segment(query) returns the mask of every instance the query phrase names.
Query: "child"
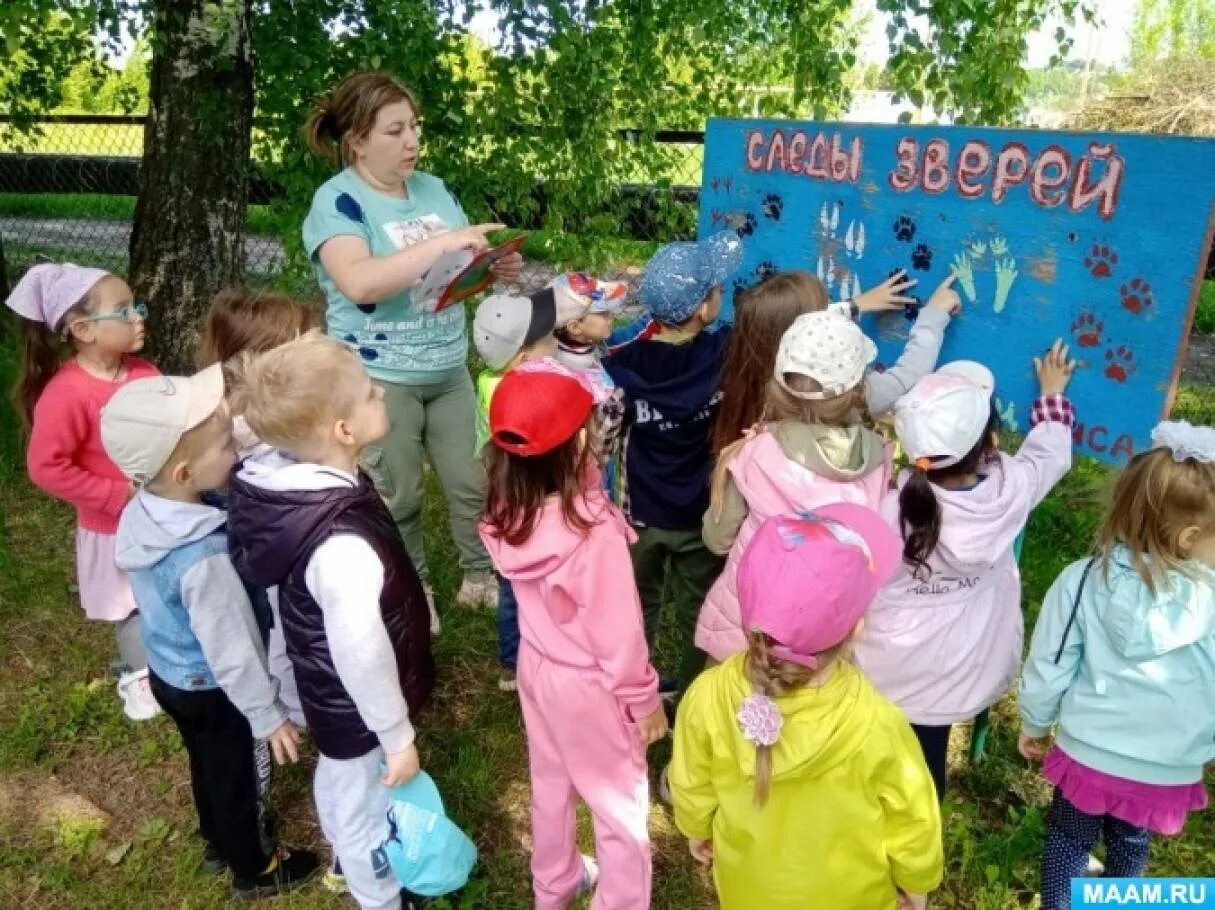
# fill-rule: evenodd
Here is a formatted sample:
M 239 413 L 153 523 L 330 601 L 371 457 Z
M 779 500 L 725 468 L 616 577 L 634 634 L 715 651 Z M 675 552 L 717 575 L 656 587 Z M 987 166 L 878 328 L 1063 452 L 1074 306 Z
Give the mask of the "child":
M 148 720 L 160 711 L 148 685 L 147 664 L 139 627 L 139 616 L 126 575 L 115 566 L 114 542 L 120 514 L 135 490 L 106 455 L 100 439 L 99 411 L 124 383 L 158 374 L 154 365 L 132 355 L 143 347 L 146 306 L 133 301 L 131 290 L 123 280 L 105 271 L 66 264 L 34 264 L 18 283 L 5 303 L 22 317 L 23 359 L 15 394 L 17 410 L 30 433 L 26 467 L 33 484 L 74 506 L 77 514 L 76 556 L 79 597 L 87 619 L 114 623 L 121 669 L 117 689 L 128 719 Z
M 232 400 L 258 438 L 290 455 L 275 463 L 247 460 L 232 483 L 229 526 L 236 566 L 249 584 L 278 587 L 284 638 L 294 668 L 303 711 L 320 755 L 313 784 L 318 817 L 325 838 L 333 845 L 349 890 L 363 908 L 400 908 L 399 887 L 375 854 L 387 835 L 388 789 L 412 778 L 420 766 L 411 719 L 426 703 L 434 683 L 428 608 L 422 586 L 386 505 L 358 465 L 363 447 L 385 436 L 388 419 L 381 388 L 372 384 L 357 355 L 341 342 L 313 332 L 259 355 L 241 354 Z
M 940 884 L 943 866 L 940 817 L 929 774 L 905 718 L 847 661 L 847 649 L 875 592 L 897 565 L 899 541 L 879 515 L 857 504 L 829 504 L 804 517 L 779 516 L 764 522 L 741 561 L 738 585 L 749 647 L 701 675 L 681 700 L 670 777 L 677 827 L 688 837 L 692 856 L 712 870 L 722 910 L 763 907 L 767 910 L 835 910 L 859 908 L 924 908 L 926 894 Z
M 724 570 L 711 589 L 699 614 L 694 644 L 719 662 L 747 647 L 747 633 L 740 621 L 737 587 L 737 565 L 757 529 L 772 515 L 800 513 L 826 503 L 845 501 L 878 508 L 888 487 L 891 471 L 891 452 L 881 437 L 865 426 L 863 381 L 877 349 L 854 322 L 834 311 L 821 311 L 798 316 L 781 340 L 766 398 L 765 423 L 756 433 L 725 448 L 720 455 L 714 475 L 711 504 L 703 519 L 704 544 L 715 554 L 729 554 Z
M 477 377 L 477 432 L 475 454 L 483 454 L 490 438 L 488 417 L 491 399 L 498 384 L 506 373 L 524 363 L 552 356 L 557 350 L 557 341 L 553 334 L 557 321 L 557 300 L 551 289 L 544 289 L 528 297 L 507 295 L 491 295 L 482 301 L 475 312 L 472 333 L 474 346 L 487 368 Z
M 1013 547 L 1031 512 L 1070 468 L 1074 411 L 1064 393 L 1074 367 L 1060 341 L 1042 359 L 1035 359 L 1041 395 L 1033 405 L 1032 428 L 1014 457 L 1000 453 L 998 446 L 1000 422 L 992 400 L 994 380 L 988 369 L 972 361 L 953 362 L 920 380 L 895 406 L 895 428 L 912 465 L 900 475 L 897 495 L 887 496 L 883 511 L 893 527 L 899 528 L 904 542 L 902 562 L 871 608 L 855 653 L 857 663 L 877 688 L 903 710 L 921 744 L 940 797 L 944 797 L 947 775 L 947 751 L 952 724 L 966 722 L 1000 699 L 1015 680 L 1022 654 L 1023 632 L 1020 577 Z
M 262 642 L 264 633 L 228 554 L 224 512 L 202 502 L 201 493 L 224 487 L 236 458 L 231 421 L 224 399 L 224 379 L 217 364 L 193 377 L 153 377 L 136 380 L 118 391 L 100 413 L 100 434 L 108 455 L 140 490 L 123 511 L 117 534 L 117 564 L 128 572 L 141 615 L 151 691 L 178 728 L 189 756 L 194 799 L 205 848 L 202 868 L 218 871 L 231 866 L 234 897 L 246 899 L 291 891 L 317 871 L 317 857 L 309 851 L 289 851 L 264 843 L 253 739 L 267 740 L 279 763 L 298 760 L 298 736 L 268 671 Z
M 504 377 L 492 401 L 487 507 L 481 534 L 499 572 L 511 582 L 518 600 L 521 641 L 517 682 L 527 734 L 532 795 L 533 885 L 537 910 L 567 907 L 574 897 L 595 887 L 595 864 L 576 850 L 574 794 L 591 808 L 600 870 L 593 908 L 650 906 L 651 854 L 647 831 L 648 787 L 645 748 L 667 732 L 666 718 L 657 694 L 657 676 L 649 663 L 638 600 L 629 569 L 629 527 L 602 491 L 587 428 L 594 402 L 590 391 L 575 377 L 557 372 L 516 370 Z
M 476 452 L 482 456 L 489 441 L 489 413 L 492 397 L 503 375 L 527 362 L 534 362 L 552 355 L 558 347 L 553 332 L 556 326 L 557 301 L 552 290 L 543 290 L 529 297 L 493 295 L 482 301 L 475 314 L 472 334 L 475 347 L 488 368 L 477 378 L 477 432 Z M 515 692 L 519 634 L 517 602 L 510 584 L 499 577 L 497 607 L 500 673 L 498 687 L 503 692 Z
M 612 473 L 618 449 L 625 409 L 623 391 L 618 388 L 600 361 L 613 332 L 614 317 L 624 302 L 628 287 L 622 282 L 602 281 L 583 273 L 571 272 L 557 276 L 552 285 L 557 301 L 557 322 L 556 335 L 558 346 L 555 359 L 564 366 L 576 371 L 590 382 L 595 400 L 596 437 L 600 462 Z M 609 491 L 614 487 L 610 477 L 607 482 Z
M 196 353 L 196 363 L 201 370 L 215 363 L 232 365 L 239 354 L 245 351 L 257 353 L 269 350 L 295 338 L 320 325 L 319 313 L 286 295 L 255 292 L 242 287 L 229 287 L 216 294 L 205 318 Z M 280 684 L 280 695 L 297 727 L 306 726 L 290 661 L 286 653 L 278 610 L 277 590 L 265 592 L 273 619 L 266 648 L 271 671 Z M 274 459 L 273 447 L 264 444 L 251 432 L 243 416 L 235 413 L 233 422 L 238 461 L 261 457 Z
M 779 272 L 734 296 L 736 326 L 727 357 L 722 384 L 722 401 L 713 436 L 713 452 L 718 453 L 761 419 L 761 412 L 775 354 L 782 336 L 797 316 L 826 309 L 841 310 L 855 320 L 861 315 L 898 308 L 914 300 L 902 295 L 917 283 L 900 272 L 849 302 L 831 304 L 821 280 L 804 271 Z M 865 400 L 870 413 L 880 419 L 916 380 L 934 368 L 950 317 L 960 311 L 961 302 L 949 278 L 937 289 L 917 316 L 902 356 L 884 372 L 870 371 L 865 378 Z
M 1035 627 L 1020 687 L 1021 755 L 1033 760 L 1045 759 L 1043 774 L 1056 786 L 1047 819 L 1042 869 L 1042 910 L 1069 907 L 1069 880 L 1084 873 L 1090 851 L 1101 836 L 1106 844 L 1105 875 L 1112 877 L 1142 876 L 1148 860 L 1150 832 L 1174 836 L 1182 830 L 1187 813 L 1207 806 L 1202 767 L 1215 757 L 1215 570 L 1215 430 L 1167 421 L 1152 431 L 1153 448 L 1134 457 L 1117 481 L 1111 507 L 1097 536 L 1097 556 L 1068 566 L 1047 593 Z
M 644 616 L 647 640 L 652 648 L 660 620 L 668 574 L 679 633 L 681 652 L 677 680 L 663 680 L 663 693 L 674 695 L 686 687 L 703 666 L 704 657 L 692 641 L 698 611 L 709 588 L 721 570 L 722 560 L 706 548 L 701 538 L 701 519 L 708 504 L 711 463 L 710 436 L 720 396 L 721 372 L 732 327 L 704 331 L 719 315 L 723 283 L 741 262 L 742 246 L 735 232 L 725 231 L 698 242 L 677 242 L 661 247 L 645 267 L 637 295 L 658 325 L 658 331 L 624 346 L 603 360 L 603 366 L 625 396 L 626 409 L 621 498 L 624 512 L 637 534 L 631 553 Z

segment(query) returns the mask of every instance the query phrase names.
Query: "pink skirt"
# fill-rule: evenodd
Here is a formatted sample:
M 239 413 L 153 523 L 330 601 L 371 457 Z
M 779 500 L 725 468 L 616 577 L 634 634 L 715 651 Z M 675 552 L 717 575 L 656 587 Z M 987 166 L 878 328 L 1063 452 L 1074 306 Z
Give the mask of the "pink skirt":
M 1188 812 L 1204 809 L 1209 798 L 1202 781 L 1180 785 L 1159 785 L 1128 780 L 1092 769 L 1076 761 L 1056 746 L 1048 754 L 1043 765 L 1043 775 L 1058 787 L 1064 797 L 1079 810 L 1092 816 L 1110 815 L 1129 824 L 1165 835 L 1176 835 L 1182 831 Z
M 87 618 L 93 620 L 117 622 L 125 619 L 137 609 L 127 575 L 115 565 L 115 535 L 78 528 L 76 532 L 76 561 L 80 601 Z

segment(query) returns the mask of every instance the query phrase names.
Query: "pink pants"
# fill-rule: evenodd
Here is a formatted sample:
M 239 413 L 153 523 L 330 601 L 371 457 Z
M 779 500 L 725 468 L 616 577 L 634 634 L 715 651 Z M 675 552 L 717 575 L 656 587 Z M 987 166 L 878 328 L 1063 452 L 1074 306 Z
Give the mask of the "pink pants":
M 651 850 L 647 827 L 649 800 L 645 754 L 635 726 L 628 720 L 618 699 L 603 687 L 599 673 L 553 664 L 523 642 L 519 652 L 518 685 L 527 735 L 532 794 L 533 882 L 536 910 L 563 910 L 572 902 L 585 871 L 575 840 L 575 800 L 580 797 L 591 809 L 600 875 L 591 910 L 643 910 L 651 904 Z

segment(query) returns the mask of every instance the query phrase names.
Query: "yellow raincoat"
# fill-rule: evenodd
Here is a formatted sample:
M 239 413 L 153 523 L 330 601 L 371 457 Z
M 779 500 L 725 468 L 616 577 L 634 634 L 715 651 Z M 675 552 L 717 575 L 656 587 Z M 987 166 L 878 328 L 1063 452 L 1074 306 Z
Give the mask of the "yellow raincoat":
M 941 827 L 938 800 L 918 743 L 904 716 L 851 665 L 841 661 L 823 686 L 812 686 L 776 699 L 783 718 L 782 734 L 772 750 L 773 774 L 768 803 L 760 810 L 753 802 L 756 748 L 743 737 L 736 715 L 744 698 L 755 691 L 745 675 L 743 653 L 698 677 L 680 703 L 669 780 L 678 828 L 688 837 L 713 840 L 715 882 L 722 910 L 893 910 L 898 889 L 925 894 L 940 885 L 943 868 Z

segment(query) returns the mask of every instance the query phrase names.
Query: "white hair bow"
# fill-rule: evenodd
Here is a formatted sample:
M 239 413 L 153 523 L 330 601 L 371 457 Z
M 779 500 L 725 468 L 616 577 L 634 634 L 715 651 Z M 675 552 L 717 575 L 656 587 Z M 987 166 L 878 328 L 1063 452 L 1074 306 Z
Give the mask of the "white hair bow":
M 1170 449 L 1175 461 L 1182 462 L 1191 458 L 1204 463 L 1215 463 L 1215 428 L 1204 426 L 1195 426 L 1186 421 L 1162 421 L 1152 430 L 1151 439 L 1154 447 L 1164 447 Z

